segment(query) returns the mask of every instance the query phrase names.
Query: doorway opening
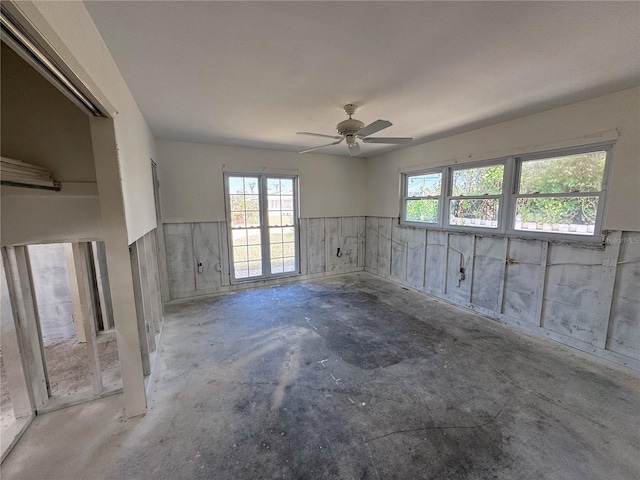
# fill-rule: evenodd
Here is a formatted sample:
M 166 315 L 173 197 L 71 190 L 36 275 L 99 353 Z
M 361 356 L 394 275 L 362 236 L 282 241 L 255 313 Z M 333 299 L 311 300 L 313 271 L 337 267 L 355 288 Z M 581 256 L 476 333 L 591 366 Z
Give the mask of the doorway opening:
M 102 242 L 84 242 L 79 243 L 56 243 L 2 248 L 2 344 L 0 350 L 0 433 L 3 455 L 9 444 L 23 432 L 35 413 L 43 413 L 123 391 L 106 264 L 106 254 Z

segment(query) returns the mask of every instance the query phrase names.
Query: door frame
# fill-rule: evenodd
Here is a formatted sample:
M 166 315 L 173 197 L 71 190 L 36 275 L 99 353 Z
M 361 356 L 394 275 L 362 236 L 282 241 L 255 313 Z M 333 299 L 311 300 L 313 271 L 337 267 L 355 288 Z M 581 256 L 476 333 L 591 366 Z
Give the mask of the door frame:
M 224 196 L 228 243 L 228 251 L 230 284 L 234 285 L 277 278 L 300 276 L 300 229 L 299 206 L 299 176 L 295 174 L 267 173 L 233 172 L 224 172 Z M 262 275 L 239 279 L 235 278 L 235 273 L 233 257 L 233 229 L 231 223 L 231 212 L 229 182 L 229 177 L 257 177 L 259 181 L 259 203 L 261 239 L 262 263 Z M 271 274 L 268 214 L 268 193 L 267 182 L 268 178 L 289 179 L 293 180 L 293 199 L 294 221 L 293 225 L 295 240 L 294 244 L 295 258 L 295 268 L 293 272 Z

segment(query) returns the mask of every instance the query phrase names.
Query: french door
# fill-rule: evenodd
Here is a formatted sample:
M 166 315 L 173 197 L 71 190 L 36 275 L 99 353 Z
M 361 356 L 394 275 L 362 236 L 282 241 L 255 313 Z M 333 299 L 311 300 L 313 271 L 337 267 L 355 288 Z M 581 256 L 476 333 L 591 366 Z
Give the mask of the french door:
M 229 237 L 231 262 L 231 278 L 233 282 L 238 282 L 276 276 L 297 274 L 299 270 L 298 265 L 298 246 L 297 177 L 293 176 L 250 174 L 225 174 L 225 182 L 227 201 L 227 219 L 229 226 Z

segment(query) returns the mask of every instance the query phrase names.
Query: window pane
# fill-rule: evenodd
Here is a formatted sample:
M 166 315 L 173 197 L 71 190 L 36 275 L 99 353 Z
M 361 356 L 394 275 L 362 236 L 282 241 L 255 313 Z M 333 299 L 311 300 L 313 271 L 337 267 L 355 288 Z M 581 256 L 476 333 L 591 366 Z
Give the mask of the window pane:
M 252 177 L 245 177 L 244 180 L 244 187 L 245 193 L 250 194 L 258 194 L 259 192 L 259 182 L 258 178 Z
M 473 226 L 489 228 L 497 228 L 498 213 L 499 203 L 498 199 L 463 199 L 459 200 L 450 200 L 450 225 L 456 225 Z
M 281 207 L 279 207 L 283 210 L 293 210 L 293 196 L 291 195 L 282 195 L 281 198 L 280 203 Z
M 270 243 L 281 243 L 282 241 L 283 236 L 282 232 L 282 228 L 275 227 L 277 228 L 270 228 Z
M 244 195 L 230 195 L 230 208 L 232 212 L 237 211 L 244 211 L 245 209 L 245 199 Z
M 282 211 L 282 225 L 288 226 L 293 225 L 294 225 L 294 212 L 292 211 Z
M 245 213 L 233 212 L 231 214 L 232 226 L 231 224 L 232 228 L 237 228 L 244 227 L 246 226 L 246 222 Z
M 281 180 L 276 178 L 277 179 L 273 179 L 271 178 L 267 180 L 268 194 L 279 194 L 281 191 Z
M 275 243 L 270 245 L 271 259 L 278 258 L 282 258 L 283 256 L 283 251 L 282 244 L 280 243 Z
M 295 237 L 294 228 L 292 227 L 287 227 L 282 229 L 283 233 L 283 241 L 286 242 L 293 242 L 295 241 Z
M 493 165 L 485 167 L 473 168 L 453 171 L 453 175 L 452 196 L 496 195 L 502 194 L 503 175 L 504 167 L 501 163 L 500 165 Z
M 259 211 L 260 207 L 259 206 L 259 196 L 257 195 L 246 195 L 245 198 L 245 209 L 248 210 Z
M 253 245 L 255 246 L 249 246 L 248 249 L 248 259 L 251 260 L 260 260 L 262 257 L 261 251 L 261 247 L 257 245 Z
M 434 223 L 438 223 L 438 210 L 439 200 L 433 199 L 426 199 L 422 200 L 406 200 L 406 221 L 415 222 Z
M 244 182 L 242 177 L 229 177 L 229 193 L 232 194 L 243 194 L 244 192 Z
M 294 272 L 295 270 L 295 258 L 293 257 L 289 257 L 284 259 L 284 272 Z
M 280 196 L 278 195 L 269 195 L 268 198 L 268 206 L 269 210 L 280 210 Z
M 440 196 L 441 184 L 441 173 L 429 173 L 431 174 L 417 175 L 407 175 L 407 197 Z
M 247 230 L 232 230 L 232 242 L 234 246 L 245 245 L 247 245 Z
M 233 257 L 234 261 L 244 261 L 248 260 L 247 246 L 241 246 L 239 247 L 233 247 Z
M 552 198 L 546 197 L 544 198 L 518 198 L 516 204 L 516 212 L 515 229 L 518 230 L 593 235 L 598 207 L 598 197 L 570 197 Z
M 246 226 L 249 227 L 255 227 L 260 226 L 260 216 L 258 211 L 253 212 L 250 211 L 246 213 Z
M 282 179 L 280 180 L 281 188 L 281 193 L 284 194 L 288 194 L 292 195 L 293 193 L 293 180 L 291 179 Z
M 262 274 L 262 262 L 260 261 L 251 261 L 249 262 L 248 263 L 248 268 L 249 270 L 248 275 L 251 277 L 257 276 L 261 276 Z
M 288 257 L 294 257 L 295 255 L 295 244 L 293 243 L 287 243 L 283 244 L 283 256 Z
M 269 212 L 268 217 L 268 221 L 270 226 L 281 226 L 282 222 L 281 215 L 279 211 L 275 211 L 277 212 Z
M 248 263 L 244 262 L 240 262 L 242 263 L 234 263 L 234 274 L 235 278 L 247 278 L 249 274 L 248 265 Z
M 251 245 L 260 245 L 261 243 L 261 239 L 260 230 L 258 229 L 249 229 L 247 230 L 248 240 L 248 244 Z
M 606 151 L 599 151 L 580 154 L 522 162 L 520 179 L 519 194 L 547 193 L 598 192 L 602 190 L 602 185 L 606 156 Z
M 284 269 L 283 264 L 283 260 L 281 259 L 272 259 L 271 262 L 271 273 L 275 274 L 278 273 L 283 273 Z

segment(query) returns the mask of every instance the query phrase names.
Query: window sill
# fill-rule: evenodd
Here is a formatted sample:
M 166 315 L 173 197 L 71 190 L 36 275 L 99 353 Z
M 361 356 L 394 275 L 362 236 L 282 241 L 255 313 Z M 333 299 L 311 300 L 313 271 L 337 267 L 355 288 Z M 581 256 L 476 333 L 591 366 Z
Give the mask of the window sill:
M 517 230 L 512 230 L 505 232 L 496 229 L 484 227 L 460 226 L 451 226 L 445 227 L 434 224 L 422 224 L 398 221 L 398 226 L 408 228 L 449 233 L 474 235 L 482 237 L 508 238 L 517 240 L 540 241 L 561 245 L 578 245 L 591 248 L 595 247 L 600 249 L 604 248 L 606 241 L 604 236 L 598 235 L 588 235 L 556 234 L 549 232 L 529 232 Z

